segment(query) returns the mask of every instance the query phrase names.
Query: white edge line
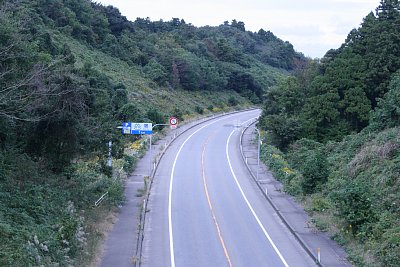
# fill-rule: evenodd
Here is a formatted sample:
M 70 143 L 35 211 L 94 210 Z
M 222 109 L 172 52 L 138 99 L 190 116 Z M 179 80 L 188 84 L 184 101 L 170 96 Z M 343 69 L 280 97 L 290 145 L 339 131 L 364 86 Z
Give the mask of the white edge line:
M 240 184 L 239 183 L 237 178 L 233 170 L 229 155 L 229 142 L 231 137 L 235 131 L 234 129 L 229 136 L 226 143 L 226 154 L 229 166 L 234 179 L 247 205 L 251 211 L 258 224 L 269 241 L 272 246 L 284 265 L 287 267 L 289 267 L 289 266 L 280 252 L 274 243 L 258 217 L 252 206 L 248 200 Z
M 168 212 L 169 234 L 169 241 L 170 251 L 171 267 L 175 267 L 174 246 L 173 238 L 172 221 L 172 195 L 173 183 L 175 167 L 180 153 L 184 146 L 191 137 L 204 128 L 219 121 L 229 118 L 233 116 L 236 116 L 238 114 L 234 114 L 214 121 L 210 123 L 203 126 L 191 134 L 183 143 L 178 151 L 178 152 L 174 160 L 170 177 L 169 189 L 168 206 Z

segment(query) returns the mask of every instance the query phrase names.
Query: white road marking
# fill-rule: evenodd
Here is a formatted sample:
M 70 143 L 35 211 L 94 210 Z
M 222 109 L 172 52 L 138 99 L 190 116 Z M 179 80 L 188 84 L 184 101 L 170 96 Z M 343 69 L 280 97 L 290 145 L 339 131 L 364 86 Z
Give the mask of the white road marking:
M 248 207 L 252 213 L 257 222 L 264 234 L 267 238 L 272 246 L 284 265 L 287 267 L 289 266 L 280 252 L 274 243 L 258 217 L 252 206 L 248 200 L 240 184 L 239 183 L 237 178 L 233 170 L 229 155 L 229 142 L 231 137 L 235 131 L 234 129 L 229 136 L 226 143 L 226 154 L 229 166 L 232 174 L 237 186 L 241 193 Z
M 174 173 L 177 161 L 181 151 L 182 150 L 184 146 L 191 137 L 204 128 L 219 121 L 232 117 L 237 115 L 238 114 L 234 114 L 214 121 L 203 126 L 190 135 L 183 143 L 178 151 L 173 164 L 171 173 L 170 178 L 169 188 L 168 205 L 168 212 L 169 234 L 170 256 L 171 263 L 171 267 L 175 267 L 174 246 L 173 238 L 172 215 L 172 193 L 173 185 Z

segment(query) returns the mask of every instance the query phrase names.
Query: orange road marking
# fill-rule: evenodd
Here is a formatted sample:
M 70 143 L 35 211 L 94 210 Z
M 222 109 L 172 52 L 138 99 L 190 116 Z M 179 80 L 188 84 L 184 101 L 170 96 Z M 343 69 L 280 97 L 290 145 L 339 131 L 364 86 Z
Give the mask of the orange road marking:
M 228 252 L 224 241 L 220 230 L 219 225 L 216 218 L 210 198 L 206 181 L 205 171 L 204 164 L 204 155 L 206 146 L 208 142 L 208 139 L 206 143 L 203 147 L 202 156 L 202 171 L 203 183 L 206 196 L 210 210 L 212 214 L 213 220 L 217 229 L 218 234 L 220 242 L 223 248 L 225 256 L 227 260 L 229 267 L 232 267 L 232 265 L 229 254 Z

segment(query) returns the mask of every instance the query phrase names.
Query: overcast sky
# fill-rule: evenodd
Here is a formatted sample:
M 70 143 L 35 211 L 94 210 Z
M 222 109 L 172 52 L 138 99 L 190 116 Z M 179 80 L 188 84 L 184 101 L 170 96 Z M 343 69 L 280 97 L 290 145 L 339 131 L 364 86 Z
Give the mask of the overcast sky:
M 233 19 L 244 22 L 247 30 L 255 32 L 262 28 L 271 31 L 278 37 L 293 44 L 295 49 L 307 56 L 314 58 L 321 58 L 330 48 L 338 48 L 344 41 L 350 31 L 354 28 L 358 28 L 364 17 L 371 11 L 375 12 L 375 8 L 379 5 L 380 0 L 92 0 L 105 5 L 111 5 L 118 8 L 122 14 L 133 21 L 138 17 L 143 18 L 149 17 L 153 21 L 162 19 L 167 22 L 173 18 L 185 19 L 186 23 L 191 23 L 196 26 L 217 26 Z

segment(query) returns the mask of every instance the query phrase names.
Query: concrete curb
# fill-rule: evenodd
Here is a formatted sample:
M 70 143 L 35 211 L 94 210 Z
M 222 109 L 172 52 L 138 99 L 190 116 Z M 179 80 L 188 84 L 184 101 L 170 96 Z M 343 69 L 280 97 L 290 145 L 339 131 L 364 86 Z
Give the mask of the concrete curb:
M 243 136 L 245 132 L 249 129 L 251 125 L 255 124 L 258 121 L 256 121 L 246 126 L 246 128 L 241 132 L 240 139 L 240 147 L 242 158 L 243 161 L 246 166 L 247 169 L 263 195 L 275 211 L 282 221 L 302 247 L 307 253 L 315 262 L 317 265 L 322 267 L 322 265 L 318 260 L 317 256 L 315 256 L 310 248 L 309 248 L 301 237 L 286 220 L 280 211 L 273 202 L 271 198 L 266 194 L 260 184 L 257 180 L 256 177 L 246 162 L 245 156 L 243 150 Z

